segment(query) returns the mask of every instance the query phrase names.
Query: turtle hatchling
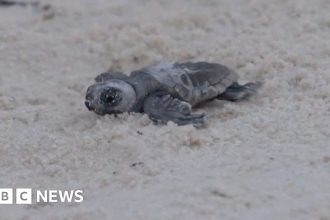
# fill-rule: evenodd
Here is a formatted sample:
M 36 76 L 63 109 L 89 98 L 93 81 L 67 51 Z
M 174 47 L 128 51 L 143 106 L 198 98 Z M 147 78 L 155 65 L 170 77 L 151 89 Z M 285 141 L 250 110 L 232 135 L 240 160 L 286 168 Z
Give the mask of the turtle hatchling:
M 143 112 L 147 114 L 149 118 L 158 124 L 165 124 L 170 121 L 180 125 L 184 125 L 191 124 L 197 127 L 205 125 L 205 114 L 192 113 L 192 108 L 202 103 L 216 99 L 226 100 L 235 102 L 247 99 L 256 93 L 261 86 L 261 82 L 249 83 L 242 85 L 238 84 L 238 75 L 232 70 L 221 64 L 204 62 L 186 62 L 182 63 L 168 62 L 163 62 L 144 67 L 138 70 L 131 72 L 129 76 L 121 72 L 113 71 L 106 72 L 99 75 L 95 78 L 95 84 L 91 85 L 87 91 L 85 104 L 88 109 L 100 115 L 111 114 L 117 114 L 125 112 Z

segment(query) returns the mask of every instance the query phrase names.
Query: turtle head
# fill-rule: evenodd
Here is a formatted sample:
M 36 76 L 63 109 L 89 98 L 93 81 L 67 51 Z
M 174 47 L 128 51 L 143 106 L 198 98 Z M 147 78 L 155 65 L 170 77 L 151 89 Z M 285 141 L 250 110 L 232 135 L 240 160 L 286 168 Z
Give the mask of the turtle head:
M 100 115 L 121 113 L 125 112 L 129 112 L 135 103 L 137 98 L 136 97 L 136 93 L 133 87 L 129 84 L 122 80 L 116 79 L 112 79 L 104 82 L 99 82 L 91 86 L 87 90 L 85 104 L 88 109 Z

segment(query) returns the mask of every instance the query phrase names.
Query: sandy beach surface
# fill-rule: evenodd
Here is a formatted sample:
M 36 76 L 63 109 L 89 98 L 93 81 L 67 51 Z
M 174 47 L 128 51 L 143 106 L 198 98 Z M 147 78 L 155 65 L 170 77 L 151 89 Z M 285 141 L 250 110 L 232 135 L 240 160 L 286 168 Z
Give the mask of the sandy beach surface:
M 18 7 L 0 8 L 0 188 L 65 189 L 84 189 L 83 203 L 48 203 L 28 205 L 0 205 L 0 219 L 55 219 L 169 220 L 242 219 L 260 220 L 269 219 L 302 219 L 330 220 L 330 2 L 326 0 L 179 0 L 175 1 L 127 0 L 44 0 L 41 5 L 50 4 L 52 8 Z M 266 83 L 257 96 L 247 102 L 235 103 L 215 101 L 196 111 L 208 113 L 208 127 L 197 130 L 191 126 L 179 127 L 172 123 L 165 126 L 155 126 L 144 114 L 123 114 L 116 118 L 112 116 L 99 117 L 84 107 L 85 91 L 96 75 L 110 68 L 127 71 L 161 60 L 219 62 L 238 71 L 240 82 L 262 80 Z

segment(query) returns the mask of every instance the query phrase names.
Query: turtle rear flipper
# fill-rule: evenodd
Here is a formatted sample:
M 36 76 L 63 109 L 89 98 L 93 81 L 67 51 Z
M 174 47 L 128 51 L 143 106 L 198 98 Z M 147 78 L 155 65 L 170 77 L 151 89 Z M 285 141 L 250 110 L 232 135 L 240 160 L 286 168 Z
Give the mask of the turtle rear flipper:
M 169 120 L 179 125 L 184 125 L 191 124 L 196 127 L 200 127 L 205 125 L 205 114 L 192 114 L 191 105 L 188 103 L 175 98 L 166 93 L 158 92 L 147 97 L 144 103 L 144 112 L 148 114 L 151 120 L 158 124 L 166 124 Z
M 259 82 L 252 83 L 252 82 L 242 85 L 240 85 L 236 82 L 234 83 L 226 89 L 224 93 L 220 94 L 217 98 L 223 100 L 233 101 L 234 102 L 248 99 L 249 98 L 255 94 L 257 93 L 258 89 L 262 86 L 262 82 L 259 81 Z

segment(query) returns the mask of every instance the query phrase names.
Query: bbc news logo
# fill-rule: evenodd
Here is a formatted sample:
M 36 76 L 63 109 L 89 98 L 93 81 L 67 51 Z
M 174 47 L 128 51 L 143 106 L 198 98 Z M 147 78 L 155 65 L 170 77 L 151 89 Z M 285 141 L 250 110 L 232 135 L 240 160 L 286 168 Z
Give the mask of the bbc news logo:
M 35 190 L 35 191 L 30 188 L 18 188 L 14 189 L 10 188 L 0 188 L 0 204 L 22 204 L 45 203 L 81 203 L 84 199 L 83 194 L 83 190 Z

